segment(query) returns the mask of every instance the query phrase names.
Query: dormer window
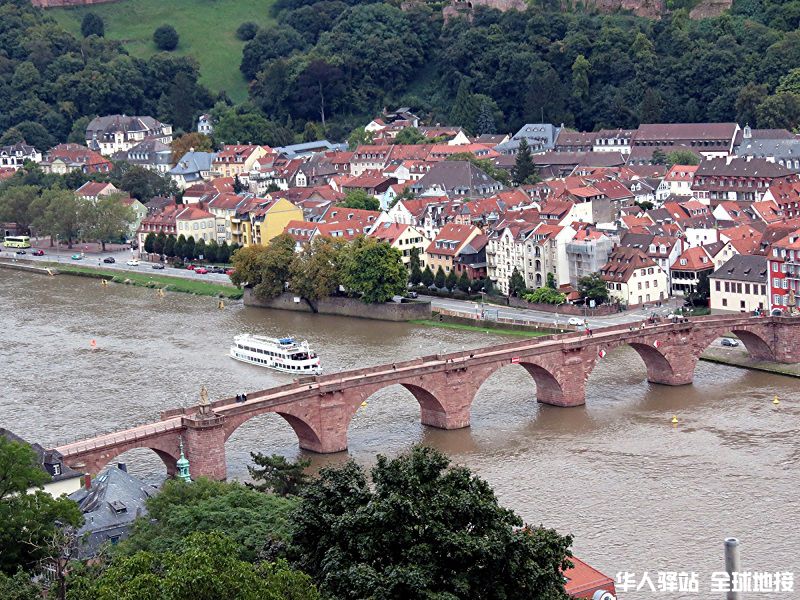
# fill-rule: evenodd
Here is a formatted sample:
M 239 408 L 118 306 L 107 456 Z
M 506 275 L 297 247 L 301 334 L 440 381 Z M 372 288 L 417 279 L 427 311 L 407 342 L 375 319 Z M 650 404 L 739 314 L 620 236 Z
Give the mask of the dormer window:
M 685 258 L 681 258 L 680 260 L 680 264 L 683 266 L 685 266 L 687 264 L 687 260 Z

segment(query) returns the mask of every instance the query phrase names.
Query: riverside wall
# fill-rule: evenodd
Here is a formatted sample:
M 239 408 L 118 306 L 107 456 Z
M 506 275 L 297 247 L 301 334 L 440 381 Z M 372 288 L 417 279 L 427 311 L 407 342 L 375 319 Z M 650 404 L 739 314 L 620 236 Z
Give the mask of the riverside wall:
M 366 304 L 356 298 L 334 297 L 324 298 L 311 304 L 295 295 L 290 293 L 285 293 L 273 299 L 266 301 L 255 298 L 251 289 L 245 289 L 243 299 L 245 305 L 254 307 L 331 315 L 400 322 L 421 319 L 431 318 L 431 307 L 430 302 L 418 300 L 400 303 L 390 302 L 379 304 Z

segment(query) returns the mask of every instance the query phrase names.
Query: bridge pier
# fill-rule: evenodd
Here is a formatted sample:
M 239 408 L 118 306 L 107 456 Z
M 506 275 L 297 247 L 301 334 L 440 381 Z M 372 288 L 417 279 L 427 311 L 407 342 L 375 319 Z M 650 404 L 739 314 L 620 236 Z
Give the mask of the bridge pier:
M 186 457 L 190 463 L 190 474 L 193 479 L 204 477 L 221 481 L 227 479 L 227 469 L 225 453 L 225 417 L 216 415 L 206 418 L 199 414 L 183 418 L 184 432 L 184 449 Z

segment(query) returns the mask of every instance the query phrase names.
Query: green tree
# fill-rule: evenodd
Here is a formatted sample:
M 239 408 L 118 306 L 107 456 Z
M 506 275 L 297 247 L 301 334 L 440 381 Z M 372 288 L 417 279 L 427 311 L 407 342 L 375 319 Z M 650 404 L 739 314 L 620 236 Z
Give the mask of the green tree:
M 104 23 L 102 18 L 95 13 L 91 12 L 87 12 L 84 16 L 81 23 L 81 33 L 84 38 L 94 35 L 100 37 L 104 37 Z
M 190 483 L 177 479 L 167 480 L 158 495 L 148 500 L 148 519 L 136 520 L 131 536 L 117 547 L 119 553 L 129 555 L 142 551 L 158 554 L 178 551 L 186 538 L 192 533 L 217 531 L 232 538 L 239 547 L 236 554 L 244 560 L 256 561 L 268 544 L 287 539 L 290 531 L 290 516 L 296 505 L 296 500 L 262 493 L 235 482 L 228 483 L 199 478 Z
M 496 133 L 496 126 L 493 107 L 489 101 L 482 101 L 479 106 L 474 128 L 476 135 L 491 134 Z
M 409 145 L 414 145 L 423 143 L 427 141 L 427 139 L 416 127 L 405 127 L 397 134 L 394 140 L 394 144 Z
M 206 244 L 204 239 L 200 237 L 197 241 L 194 248 L 194 258 L 199 259 L 207 260 L 206 255 Z
M 235 253 L 233 259 L 234 273 L 231 277 L 232 282 L 238 286 L 250 287 L 255 297 L 264 300 L 275 298 L 285 290 L 287 284 L 290 280 L 293 262 L 295 258 L 295 240 L 287 234 L 281 234 L 273 239 L 268 246 L 254 245 L 243 248 Z M 221 249 L 225 247 L 224 243 Z
M 172 51 L 177 48 L 179 41 L 179 35 L 173 26 L 166 24 L 157 28 L 154 32 L 153 37 L 153 41 L 157 48 L 162 51 Z
M 26 494 L 30 488 L 39 488 L 51 478 L 40 464 L 36 452 L 27 444 L 10 441 L 4 436 L 0 436 L 0 571 L 13 576 L 19 569 L 31 569 L 37 562 L 46 557 L 48 543 L 54 536 L 59 522 L 65 525 L 78 526 L 83 522 L 82 514 L 75 503 L 65 497 L 55 498 L 40 489 Z
M 651 163 L 655 165 L 665 165 L 667 160 L 667 155 L 659 148 L 657 148 L 653 151 L 651 159 Z
M 648 87 L 645 91 L 640 104 L 639 113 L 639 118 L 641 123 L 658 123 L 662 121 L 663 102 L 660 94 L 657 90 Z
M 320 236 L 316 236 L 296 257 L 292 263 L 290 277 L 292 290 L 304 298 L 312 302 L 336 294 L 343 279 L 342 265 L 347 241 Z
M 347 193 L 343 201 L 337 204 L 341 207 L 375 211 L 380 211 L 380 203 L 377 198 L 372 196 L 362 189 L 355 189 Z
M 495 292 L 494 282 L 488 277 L 483 280 L 483 291 L 488 295 L 493 295 Z
M 373 132 L 367 132 L 362 126 L 353 130 L 348 137 L 348 147 L 350 151 L 354 150 L 360 145 L 365 145 L 372 144 L 374 137 Z
M 204 533 L 196 532 L 189 535 L 176 551 L 159 554 L 140 552 L 132 556 L 116 556 L 109 565 L 94 581 L 84 581 L 78 593 L 70 593 L 70 600 L 133 600 L 150 599 L 191 600 L 224 598 L 232 600 L 282 600 L 286 598 L 301 600 L 319 600 L 319 595 L 309 577 L 290 568 L 285 562 L 253 564 L 241 559 L 238 545 L 229 538 L 217 532 Z
M 456 274 L 454 269 L 452 269 L 447 273 L 445 285 L 449 291 L 453 291 L 457 286 L 458 282 L 458 278 Z
M 37 206 L 35 203 L 40 194 L 40 188 L 30 185 L 21 185 L 0 189 L 0 221 L 16 223 L 23 231 L 28 231 L 33 222 L 41 215 L 36 214 Z
M 415 265 L 418 269 L 420 266 L 420 247 L 415 246 L 410 249 L 409 256 L 409 265 L 412 269 Z
M 185 258 L 192 260 L 195 258 L 195 250 L 196 242 L 193 236 L 189 235 L 186 239 L 184 244 L 184 248 Z
M 277 123 L 266 119 L 262 114 L 251 112 L 240 114 L 235 110 L 231 110 L 222 114 L 216 121 L 214 127 L 214 138 L 218 143 L 231 144 L 243 143 L 262 144 L 273 146 L 284 146 L 294 142 L 294 136 L 292 131 Z
M 400 251 L 383 242 L 361 236 L 352 241 L 344 254 L 342 265 L 342 284 L 351 292 L 360 294 L 362 301 L 369 304 L 386 302 L 394 296 L 405 292 L 408 280 L 408 273 L 402 262 Z
M 282 497 L 299 494 L 308 483 L 309 479 L 305 472 L 312 462 L 306 458 L 291 462 L 287 461 L 285 457 L 275 454 L 269 456 L 259 453 L 251 453 L 251 457 L 256 466 L 248 466 L 248 472 L 255 483 L 247 485 L 261 492 L 271 492 Z
M 230 262 L 230 248 L 227 243 L 227 241 L 223 241 L 219 248 L 217 256 L 218 261 L 224 264 Z
M 123 204 L 121 195 L 116 194 L 99 197 L 96 202 L 88 202 L 82 207 L 86 210 L 82 230 L 83 238 L 100 241 L 103 252 L 108 242 L 116 241 L 122 238 L 127 238 L 131 226 L 135 220 L 135 215 L 132 208 Z
M 800 95 L 787 92 L 782 92 L 766 97 L 758 106 L 756 111 L 758 126 L 764 128 L 784 128 L 792 130 L 800 125 Z
M 698 274 L 698 282 L 694 290 L 688 295 L 688 299 L 692 306 L 708 306 L 708 303 L 710 295 L 709 272 L 702 272 Z
M 176 258 L 182 259 L 186 258 L 186 239 L 184 235 L 180 234 L 177 239 L 175 245 L 174 250 Z
M 31 580 L 31 575 L 19 569 L 13 576 L 8 576 L 0 570 L 0 598 L 7 600 L 41 600 L 44 596 L 44 591 L 36 584 Z
M 471 285 L 471 282 L 468 276 L 466 271 L 463 271 L 458 281 L 457 285 L 459 290 L 465 293 L 469 293 Z
M 446 276 L 443 269 L 440 265 L 435 273 L 434 282 L 435 286 L 439 289 L 443 289 L 446 284 Z
M 583 299 L 590 300 L 594 300 L 598 305 L 608 301 L 609 295 L 606 283 L 598 272 L 581 277 L 578 281 L 578 291 Z
M 176 239 L 174 235 L 170 233 L 166 238 L 164 245 L 163 254 L 167 256 L 167 257 L 171 257 L 175 256 Z
M 515 159 L 515 163 L 512 174 L 513 184 L 518 185 L 532 183 L 536 176 L 536 169 L 529 146 L 525 138 L 520 141 L 519 149 Z
M 435 278 L 430 266 L 426 266 L 421 275 L 421 283 L 428 288 L 434 284 Z
M 470 90 L 470 86 L 466 79 L 463 79 L 459 85 L 455 99 L 450 112 L 450 122 L 460 126 L 471 131 L 472 128 L 477 119 L 477 116 L 480 108 L 474 95 Z
M 73 241 L 77 239 L 83 226 L 86 214 L 84 201 L 78 199 L 72 191 L 59 189 L 49 189 L 44 191 L 36 202 L 36 212 L 37 216 L 34 225 L 39 233 L 59 238 L 67 243 L 68 248 L 72 248 Z
M 118 181 L 118 187 L 127 192 L 133 197 L 144 203 L 157 196 L 166 197 L 172 196 L 176 194 L 178 190 L 173 180 L 168 176 L 160 174 L 154 171 L 137 166 L 131 166 L 125 170 Z
M 149 232 L 146 236 L 144 242 L 144 248 L 145 252 L 150 253 L 155 253 L 155 246 L 156 236 L 154 232 Z
M 217 240 L 211 239 L 205 246 L 204 252 L 206 260 L 210 263 L 216 262 L 218 258 L 218 254 L 219 246 Z
M 530 293 L 525 293 L 521 296 L 526 300 L 534 303 L 559 304 L 566 302 L 566 296 L 563 294 L 552 288 L 545 286 L 537 289 Z
M 509 296 L 521 297 L 525 293 L 526 289 L 525 280 L 516 267 L 514 267 L 509 283 Z
M 757 107 L 764 99 L 768 94 L 768 85 L 749 83 L 742 87 L 738 94 L 735 102 L 736 120 L 738 123 L 755 125 L 757 122 Z
M 464 467 L 453 466 L 445 455 L 431 448 L 415 447 L 410 454 L 390 460 L 380 455 L 371 473 L 371 486 L 362 467 L 351 461 L 340 467 L 321 469 L 319 478 L 308 485 L 296 514 L 289 552 L 301 569 L 312 576 L 324 594 L 345 600 L 375 597 L 376 589 L 382 598 L 489 598 L 553 600 L 567 600 L 562 571 L 569 566 L 571 538 L 541 527 L 527 527 L 515 513 L 500 506 L 490 486 Z
M 572 65 L 572 96 L 580 106 L 585 106 L 589 101 L 589 74 L 592 66 L 583 54 L 579 54 L 575 59 Z
M 669 168 L 676 164 L 681 165 L 700 165 L 700 156 L 689 150 L 677 150 L 671 152 L 666 155 L 666 164 Z
M 553 289 L 557 289 L 556 281 L 555 278 L 554 274 L 549 272 L 546 277 L 546 286 L 549 288 Z
M 251 21 L 247 21 L 240 24 L 236 31 L 236 36 L 239 40 L 243 41 L 247 41 L 251 40 L 255 37 L 258 32 L 259 28 L 256 23 Z
M 800 67 L 794 68 L 781 78 L 778 85 L 775 90 L 776 93 L 791 93 L 796 95 L 800 95 Z

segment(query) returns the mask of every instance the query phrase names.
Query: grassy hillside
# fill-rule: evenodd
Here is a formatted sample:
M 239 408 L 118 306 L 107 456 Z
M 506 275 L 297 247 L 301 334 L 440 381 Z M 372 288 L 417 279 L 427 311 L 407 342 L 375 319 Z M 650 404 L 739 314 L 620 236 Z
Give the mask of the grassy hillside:
M 253 21 L 262 25 L 270 22 L 269 9 L 274 0 L 122 0 L 114 3 L 96 5 L 87 7 L 49 9 L 46 13 L 52 16 L 65 28 L 79 36 L 81 21 L 86 12 L 91 11 L 101 16 L 105 22 L 106 37 L 124 41 L 127 49 L 134 56 L 147 57 L 158 51 L 152 41 L 153 31 L 162 24 L 171 24 L 180 34 L 180 43 L 175 53 L 194 56 L 200 64 L 202 76 L 201 81 L 214 91 L 225 90 L 236 102 L 245 99 L 247 91 L 246 82 L 239 70 L 243 43 L 236 38 L 235 31 L 242 22 Z

